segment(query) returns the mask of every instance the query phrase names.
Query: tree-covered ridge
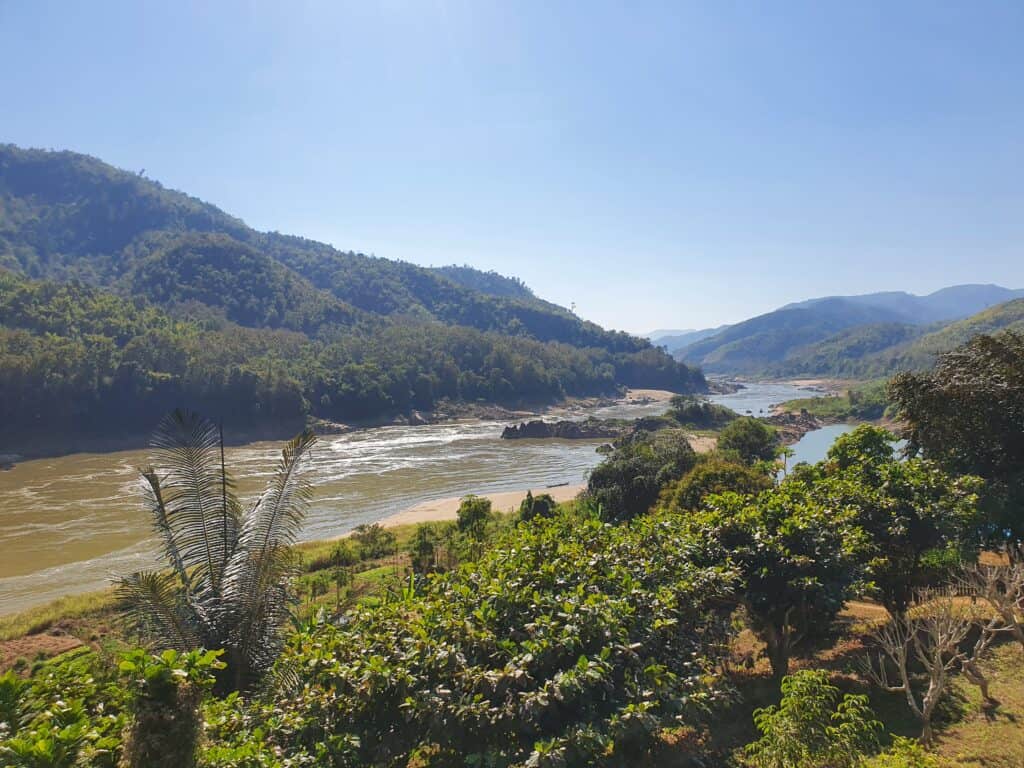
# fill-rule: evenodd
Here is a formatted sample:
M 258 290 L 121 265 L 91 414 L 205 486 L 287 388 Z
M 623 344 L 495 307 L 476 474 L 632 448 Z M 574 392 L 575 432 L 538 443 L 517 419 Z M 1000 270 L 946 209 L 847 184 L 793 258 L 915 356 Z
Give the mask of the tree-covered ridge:
M 940 354 L 951 350 L 978 336 L 1008 330 L 1024 330 L 1024 299 L 1015 299 L 984 310 L 967 318 L 936 328 L 894 324 L 862 326 L 849 329 L 821 342 L 798 349 L 781 362 L 764 371 L 776 376 L 825 375 L 855 378 L 871 378 L 888 376 L 906 370 L 921 371 L 933 365 Z
M 48 152 L 0 144 L 0 265 L 33 278 L 78 279 L 130 293 L 139 292 L 158 302 L 200 301 L 220 308 L 241 324 L 299 329 L 310 334 L 321 329 L 310 324 L 349 321 L 350 306 L 377 315 L 407 315 L 507 334 L 621 352 L 636 352 L 650 347 L 650 343 L 624 333 L 608 332 L 558 306 L 535 298 L 516 280 L 458 267 L 439 270 L 339 250 L 325 244 L 299 237 L 257 232 L 211 205 L 164 187 L 140 175 L 119 170 L 94 158 L 69 152 Z M 311 290 L 309 283 L 341 302 L 334 305 Z M 175 250 L 174 236 L 186 236 L 186 251 Z M 177 255 L 190 254 L 189 261 L 206 263 L 177 265 Z M 211 276 L 213 287 L 207 289 L 200 282 Z M 242 272 L 233 280 L 230 273 L 240 267 Z M 298 306 L 312 301 L 317 307 Z
M 484 293 L 500 297 L 527 300 L 535 298 L 533 291 L 519 278 L 502 275 L 494 271 L 482 271 L 467 265 L 452 265 L 431 268 L 436 272 L 464 287 Z
M 967 321 L 973 333 L 992 332 L 1006 325 L 998 307 L 1018 301 L 1024 292 L 993 285 L 957 285 L 921 297 L 901 292 L 819 298 L 789 305 L 711 333 L 681 348 L 669 347 L 679 357 L 715 373 L 731 373 L 752 376 L 789 376 L 812 375 L 875 377 L 890 374 L 907 367 L 924 368 L 934 362 L 934 353 L 947 350 L 971 337 L 962 331 L 953 331 L 948 339 L 941 335 L 915 346 L 917 338 L 927 337 L 947 325 L 958 326 Z
M 118 284 L 127 294 L 141 296 L 162 305 L 173 307 L 194 303 L 214 308 L 224 314 L 226 318 L 241 325 L 259 328 L 285 328 L 313 335 L 340 326 L 350 326 L 361 313 L 328 293 L 315 288 L 305 279 L 252 246 L 222 234 L 191 233 L 182 235 L 159 234 L 145 239 L 149 254 L 135 262 Z
M 573 395 L 611 394 L 619 384 L 679 389 L 703 385 L 703 378 L 654 349 L 617 353 L 410 319 L 368 321 L 316 338 L 283 329 L 247 328 L 212 314 L 193 313 L 194 319 L 176 317 L 138 297 L 129 299 L 85 284 L 27 280 L 0 269 L 0 417 L 4 424 L 2 449 L 19 452 L 23 440 L 39 434 L 112 436 L 151 427 L 157 415 L 179 406 L 209 412 L 239 430 L 294 428 L 309 416 L 338 420 L 378 419 L 418 409 L 430 410 L 443 400 L 535 404 Z

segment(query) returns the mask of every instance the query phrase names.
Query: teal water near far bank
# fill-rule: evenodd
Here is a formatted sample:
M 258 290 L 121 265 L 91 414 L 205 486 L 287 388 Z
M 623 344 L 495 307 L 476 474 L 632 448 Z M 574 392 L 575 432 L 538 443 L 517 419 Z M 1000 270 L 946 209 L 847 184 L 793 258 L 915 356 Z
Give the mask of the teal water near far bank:
M 844 434 L 851 432 L 856 426 L 848 424 L 833 424 L 806 433 L 798 442 L 789 447 L 795 452 L 787 461 L 788 466 L 792 467 L 801 462 L 812 464 L 821 461 L 825 458 L 828 451 L 837 438 Z

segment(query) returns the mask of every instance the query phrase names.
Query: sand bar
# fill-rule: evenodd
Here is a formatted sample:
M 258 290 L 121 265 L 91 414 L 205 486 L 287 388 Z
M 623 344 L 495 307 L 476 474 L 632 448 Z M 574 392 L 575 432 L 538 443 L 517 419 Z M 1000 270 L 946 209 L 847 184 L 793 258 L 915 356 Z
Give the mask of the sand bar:
M 436 521 L 452 520 L 456 519 L 461 497 L 451 497 L 430 501 L 422 502 L 401 512 L 378 521 L 385 527 Z M 479 494 L 491 500 L 494 510 L 503 512 L 518 509 L 520 503 L 527 494 L 527 489 L 522 490 L 484 494 Z M 529 490 L 535 495 L 548 493 L 558 502 L 565 502 L 573 499 L 586 487 L 582 484 L 577 484 L 547 488 L 542 487 Z

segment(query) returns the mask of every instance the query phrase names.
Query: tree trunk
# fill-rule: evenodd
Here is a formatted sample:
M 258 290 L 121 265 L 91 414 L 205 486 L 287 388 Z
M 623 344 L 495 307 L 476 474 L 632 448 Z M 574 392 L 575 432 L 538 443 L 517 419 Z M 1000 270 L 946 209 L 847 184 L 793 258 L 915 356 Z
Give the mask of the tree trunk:
M 764 637 L 766 644 L 766 652 L 771 666 L 773 680 L 777 683 L 781 683 L 782 679 L 788 674 L 789 669 L 790 649 L 787 634 L 784 629 L 769 625 L 765 628 Z

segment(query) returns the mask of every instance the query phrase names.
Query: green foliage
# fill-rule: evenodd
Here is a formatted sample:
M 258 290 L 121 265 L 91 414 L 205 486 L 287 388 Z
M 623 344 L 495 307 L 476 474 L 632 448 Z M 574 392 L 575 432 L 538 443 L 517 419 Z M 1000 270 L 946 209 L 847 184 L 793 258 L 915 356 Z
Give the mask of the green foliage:
M 930 753 L 916 740 L 895 735 L 890 749 L 864 762 L 864 768 L 941 768 L 938 758 Z
M 776 457 L 778 450 L 777 439 L 772 429 L 761 420 L 753 417 L 742 417 L 731 421 L 719 434 L 717 446 L 720 451 L 735 451 L 743 462 L 751 465 L 761 461 L 771 461 Z
M 677 481 L 666 486 L 662 492 L 661 503 L 665 508 L 675 511 L 695 510 L 699 508 L 706 497 L 730 491 L 745 495 L 755 495 L 771 487 L 773 483 L 771 477 L 759 470 L 731 460 L 718 454 L 712 454 L 700 458 L 696 466 Z
M 550 494 L 541 494 L 534 498 L 532 491 L 528 491 L 526 496 L 520 505 L 519 512 L 520 520 L 527 521 L 537 517 L 549 517 L 553 515 L 558 505 Z
M 169 570 L 136 573 L 118 582 L 119 607 L 130 631 L 162 648 L 185 652 L 201 647 L 225 649 L 227 668 L 219 681 L 221 690 L 236 690 L 253 685 L 273 662 L 281 643 L 282 626 L 288 618 L 291 599 L 290 578 L 298 571 L 291 547 L 297 539 L 311 495 L 311 487 L 299 469 L 315 439 L 310 433 L 301 433 L 284 447 L 277 467 L 263 494 L 244 512 L 223 464 L 223 442 L 217 426 L 197 415 L 178 411 L 165 418 L 153 436 L 152 448 L 160 469 L 148 468 L 141 471 L 147 485 L 147 506 Z
M 413 753 L 430 752 L 441 764 L 590 766 L 603 754 L 637 755 L 663 724 L 696 723 L 717 694 L 711 659 L 721 641 L 719 607 L 731 580 L 721 568 L 695 566 L 696 548 L 685 536 L 681 518 L 671 515 L 644 516 L 627 525 L 609 526 L 586 513 L 560 512 L 516 527 L 475 562 L 456 571 L 428 577 L 411 600 L 391 601 L 352 613 L 343 625 L 317 624 L 292 637 L 278 667 L 284 688 L 247 708 L 219 708 L 208 720 L 208 736 L 223 755 L 258 744 L 261 757 L 323 765 L 406 764 Z
M 193 650 L 183 653 L 168 649 L 157 655 L 141 649 L 126 652 L 119 664 L 119 670 L 133 693 L 132 710 L 134 716 L 124 748 L 124 764 L 130 768 L 189 768 L 194 765 L 200 733 L 199 704 L 203 696 L 215 683 L 215 673 L 227 666 L 219 660 L 222 651 Z
M 489 523 L 493 520 L 492 505 L 490 499 L 473 495 L 468 495 L 462 499 L 457 511 L 457 529 L 462 533 L 476 539 L 482 539 Z
M 605 520 L 629 520 L 648 511 L 655 502 L 663 486 L 680 477 L 692 468 L 698 459 L 689 443 L 687 434 L 682 429 L 665 429 L 652 434 L 639 432 L 619 442 L 613 452 L 589 474 L 585 498 L 600 509 Z
M 670 408 L 667 415 L 674 419 L 681 425 L 697 429 L 718 429 L 739 417 L 736 413 L 727 407 L 712 403 L 705 399 L 687 395 L 675 395 L 671 400 Z
M 737 570 L 739 577 L 736 594 L 752 630 L 766 643 L 768 658 L 778 680 L 787 673 L 791 653 L 803 647 L 811 647 L 826 635 L 849 594 L 856 578 L 855 553 L 859 551 L 861 536 L 845 510 L 824 507 L 796 484 L 784 484 L 751 498 L 732 492 L 706 498 L 703 511 L 687 517 L 687 525 L 709 562 L 726 563 Z
M 613 392 L 617 383 L 646 384 L 686 389 L 703 383 L 681 381 L 666 356 L 649 352 L 612 352 L 452 326 L 401 319 L 358 324 L 341 333 L 327 332 L 314 338 L 282 328 L 307 321 L 281 322 L 278 328 L 245 328 L 195 309 L 195 301 L 179 312 L 193 319 L 177 319 L 139 299 L 127 300 L 86 285 L 28 282 L 0 270 L 0 413 L 8 439 L 36 440 L 49 429 L 59 434 L 106 434 L 137 430 L 139 424 L 150 423 L 151 414 L 182 406 L 218 414 L 228 427 L 252 429 L 262 426 L 298 427 L 308 415 L 337 420 L 365 419 L 435 407 L 442 399 L 537 404 L 566 396 Z
M 862 549 L 858 555 L 865 584 L 894 615 L 904 612 L 915 592 L 925 586 L 938 584 L 949 578 L 950 570 L 976 554 L 980 541 L 978 507 L 979 479 L 968 476 L 951 477 L 933 462 L 919 459 L 900 460 L 896 454 L 894 435 L 881 428 L 863 425 L 837 439 L 823 463 L 792 476 L 785 484 L 802 487 L 804 492 L 823 506 L 844 509 L 862 535 Z
M 212 206 L 79 154 L 34 151 L 0 144 L 0 265 L 0 301 L 0 414 L 7 438 L 20 440 L 47 430 L 67 435 L 123 432 L 145 422 L 147 415 L 181 406 L 218 414 L 231 426 L 298 426 L 308 414 L 328 419 L 367 419 L 432 408 L 442 399 L 520 403 L 548 402 L 569 395 L 609 394 L 620 384 L 692 391 L 705 389 L 704 377 L 638 337 L 604 330 L 562 308 L 513 290 L 514 281 L 458 267 L 447 275 L 409 264 L 338 251 L 315 241 L 255 231 Z M 475 280 L 484 291 L 460 284 Z M 71 283 L 33 282 L 25 277 Z
M 393 532 L 389 531 L 378 523 L 362 524 L 354 529 L 350 536 L 357 548 L 360 559 L 376 559 L 396 553 L 397 540 Z
M 989 543 L 996 546 L 1024 540 L 1024 442 L 1020 439 L 1024 431 L 1024 334 L 1009 331 L 996 336 L 979 336 L 955 351 L 942 355 L 932 371 L 917 374 L 905 373 L 892 380 L 891 392 L 899 416 L 909 424 L 910 452 L 919 451 L 954 473 L 979 475 L 988 482 L 985 509 L 987 515 L 985 535 Z
M 838 396 L 816 397 L 792 400 L 781 404 L 782 409 L 790 412 L 805 411 L 818 418 L 835 421 L 845 421 L 850 419 L 873 420 L 883 418 L 889 407 L 886 380 L 877 380 L 848 389 L 846 393 Z
M 14 768 L 113 768 L 118 765 L 121 755 L 121 736 L 127 722 L 128 693 L 119 685 L 110 665 L 92 653 L 75 654 L 46 663 L 28 680 L 16 682 L 12 672 L 0 677 L 0 690 L 5 698 L 7 714 L 0 724 L 0 764 Z
M 754 720 L 761 737 L 745 749 L 746 763 L 755 768 L 856 768 L 862 765 L 866 755 L 877 750 L 881 723 L 874 719 L 866 696 L 848 694 L 841 697 L 839 689 L 830 684 L 828 673 L 823 670 L 804 670 L 781 680 L 782 699 L 779 705 L 755 710 Z
M 529 301 L 536 298 L 533 293 L 520 278 L 512 277 L 507 277 L 492 271 L 482 271 L 467 265 L 451 265 L 433 268 L 433 271 L 466 288 L 494 296 Z

